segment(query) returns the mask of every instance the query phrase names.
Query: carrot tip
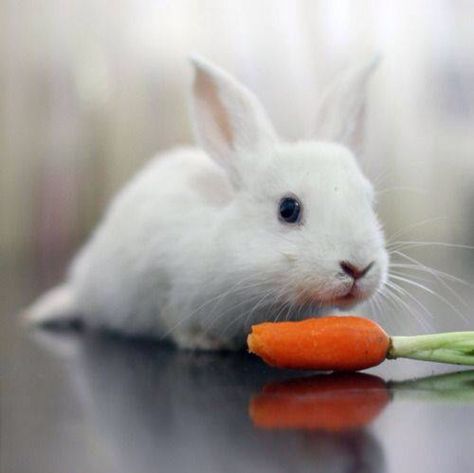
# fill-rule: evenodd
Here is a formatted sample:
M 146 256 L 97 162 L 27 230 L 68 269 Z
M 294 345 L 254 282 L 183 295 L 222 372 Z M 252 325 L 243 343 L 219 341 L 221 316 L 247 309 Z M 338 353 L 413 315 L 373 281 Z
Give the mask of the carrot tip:
M 252 333 L 250 333 L 247 338 L 247 342 L 248 350 L 249 353 L 255 353 L 254 348 L 254 337 Z

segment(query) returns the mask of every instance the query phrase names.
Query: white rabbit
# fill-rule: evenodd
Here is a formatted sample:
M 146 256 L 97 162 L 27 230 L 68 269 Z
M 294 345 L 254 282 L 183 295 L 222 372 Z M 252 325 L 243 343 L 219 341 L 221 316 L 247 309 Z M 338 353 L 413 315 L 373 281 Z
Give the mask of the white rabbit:
M 374 68 L 374 62 L 351 71 L 333 84 L 323 100 L 314 141 L 284 142 L 278 139 L 263 109 L 253 94 L 222 70 L 201 59 L 194 58 L 193 117 L 197 138 L 202 149 L 184 148 L 156 157 L 119 193 L 91 238 L 75 258 L 65 283 L 41 297 L 27 312 L 27 319 L 36 325 L 80 320 L 87 326 L 133 335 L 172 338 L 179 347 L 195 349 L 242 348 L 250 324 L 264 320 L 297 319 L 351 306 L 370 297 L 384 284 L 387 275 L 388 259 L 383 234 L 373 208 L 373 188 L 362 173 L 350 148 L 359 134 L 362 122 L 367 80 Z

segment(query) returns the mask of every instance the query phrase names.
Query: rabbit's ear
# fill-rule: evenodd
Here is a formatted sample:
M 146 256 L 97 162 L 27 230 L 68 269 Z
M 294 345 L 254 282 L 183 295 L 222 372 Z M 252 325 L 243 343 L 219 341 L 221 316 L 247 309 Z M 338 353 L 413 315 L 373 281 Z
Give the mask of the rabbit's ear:
M 378 54 L 364 65 L 350 69 L 341 74 L 331 85 L 323 96 L 316 118 L 316 138 L 325 141 L 333 141 L 343 144 L 356 151 L 360 146 L 363 136 L 365 121 L 365 115 L 367 88 L 368 81 L 380 61 Z
M 223 166 L 230 174 L 232 181 L 236 183 L 240 180 L 239 171 L 242 164 L 241 160 L 250 155 L 254 155 L 264 150 L 276 140 L 275 133 L 262 107 L 254 95 L 224 71 L 200 58 L 192 57 L 195 73 L 192 97 L 192 109 L 196 136 L 199 143 L 208 154 Z

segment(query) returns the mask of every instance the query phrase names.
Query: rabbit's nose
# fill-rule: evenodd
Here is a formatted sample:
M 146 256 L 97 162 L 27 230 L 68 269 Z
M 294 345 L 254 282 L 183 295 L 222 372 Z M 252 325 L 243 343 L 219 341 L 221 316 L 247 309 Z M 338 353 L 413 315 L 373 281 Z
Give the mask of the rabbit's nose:
M 348 275 L 354 279 L 355 280 L 359 279 L 366 275 L 371 268 L 373 267 L 374 263 L 375 262 L 372 262 L 364 268 L 360 268 L 353 264 L 347 261 L 341 261 L 340 266 L 344 273 Z

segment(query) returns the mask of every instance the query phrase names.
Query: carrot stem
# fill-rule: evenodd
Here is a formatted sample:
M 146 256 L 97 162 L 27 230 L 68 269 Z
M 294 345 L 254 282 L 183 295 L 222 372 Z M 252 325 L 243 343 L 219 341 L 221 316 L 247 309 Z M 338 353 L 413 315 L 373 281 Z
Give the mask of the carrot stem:
M 414 336 L 397 336 L 391 337 L 391 343 L 386 357 L 392 359 L 399 358 L 408 358 L 429 361 L 455 364 L 470 365 L 474 365 L 474 332 L 452 332 L 448 333 L 434 334 Z

